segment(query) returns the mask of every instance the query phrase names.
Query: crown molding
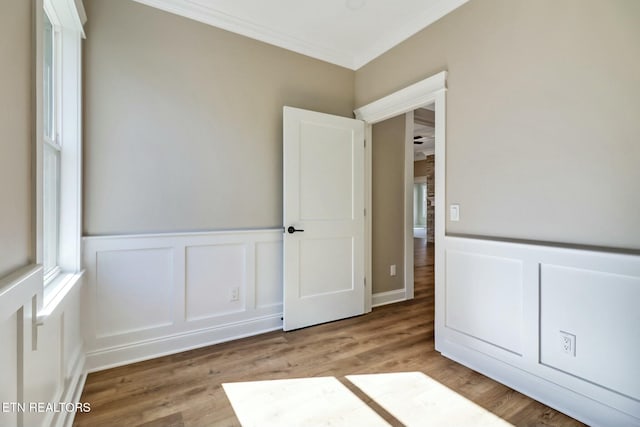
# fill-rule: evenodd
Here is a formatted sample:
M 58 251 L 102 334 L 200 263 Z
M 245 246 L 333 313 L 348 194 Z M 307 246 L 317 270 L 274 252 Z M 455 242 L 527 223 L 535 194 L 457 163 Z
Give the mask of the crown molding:
M 265 26 L 227 14 L 213 8 L 207 7 L 189 0 L 133 0 L 139 3 L 204 23 L 238 34 L 327 62 L 347 68 L 355 70 L 353 57 L 347 52 L 340 51 L 306 41 L 271 29 Z
M 425 28 L 459 7 L 468 2 L 470 0 L 440 0 L 427 9 L 418 14 L 415 18 L 405 24 L 396 31 L 390 32 L 383 34 L 372 44 L 370 49 L 360 54 L 356 55 L 353 59 L 355 70 L 360 68 L 376 58 Z
M 192 0 L 133 0 L 139 3 L 204 23 L 238 34 L 346 68 L 356 70 L 447 14 L 469 0 L 440 0 L 436 2 L 429 8 L 418 14 L 415 18 L 401 26 L 398 30 L 380 34 L 377 40 L 372 41 L 372 47 L 361 53 L 354 53 L 314 43 L 289 34 L 283 33 L 263 25 L 231 15 Z

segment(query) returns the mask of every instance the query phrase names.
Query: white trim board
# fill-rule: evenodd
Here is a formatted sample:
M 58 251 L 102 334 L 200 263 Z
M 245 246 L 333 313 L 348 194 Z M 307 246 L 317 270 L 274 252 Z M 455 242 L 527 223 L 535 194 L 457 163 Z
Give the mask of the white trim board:
M 0 394 L 14 402 L 78 402 L 85 378 L 85 354 L 80 332 L 81 324 L 73 320 L 80 318 L 80 286 L 73 287 L 44 320 L 38 317 L 36 300 L 41 300 L 42 292 L 42 267 L 38 265 L 30 265 L 0 280 L 0 332 L 4 333 L 0 358 L 10 374 L 0 384 Z M 74 413 L 54 412 L 41 413 L 28 411 L 16 413 L 12 421 L 17 425 L 50 426 L 58 427 L 71 425 Z
M 492 357 L 452 342 L 448 342 L 440 348 L 442 355 L 489 377 L 557 410 L 583 422 L 588 425 L 605 427 L 612 426 L 640 426 L 640 419 L 615 409 L 596 400 L 591 399 L 555 383 L 531 374 Z
M 79 344 L 75 355 L 68 371 L 69 373 L 68 377 L 69 381 L 65 381 L 61 390 L 58 401 L 63 402 L 80 402 L 81 396 L 87 376 L 85 362 L 86 364 L 86 357 L 83 346 Z M 52 412 L 52 418 L 45 424 L 57 427 L 72 427 L 76 412 L 61 412 L 56 414 Z
M 286 33 L 267 22 L 254 22 L 239 15 L 220 10 L 213 1 L 206 2 L 190 0 L 135 0 L 136 2 L 204 23 L 301 54 L 327 62 L 354 70 L 358 69 L 467 2 L 469 0 L 436 0 L 426 9 L 413 15 L 412 19 L 389 31 L 379 34 L 358 52 L 345 50 L 343 46 L 331 46 L 316 42 L 304 32 Z M 345 10 L 346 14 L 353 12 Z M 297 19 L 294 15 L 291 19 Z
M 377 123 L 435 102 L 439 91 L 446 90 L 447 76 L 447 72 L 443 71 L 413 84 L 359 108 L 354 111 L 356 118 L 360 119 L 370 124 Z M 438 116 L 434 124 L 438 125 Z
M 8 317 L 13 315 L 28 301 L 35 295 L 41 294 L 43 277 L 41 265 L 32 264 L 15 271 L 15 272 L 0 279 L 0 321 L 5 321 Z
M 209 7 L 187 0 L 134 0 L 136 2 L 204 23 L 219 28 L 279 47 L 327 62 L 355 70 L 353 58 L 345 51 L 321 45 L 293 36 L 263 25 L 249 21 L 238 16 L 232 16 L 220 11 L 213 7 Z
M 449 13 L 466 3 L 469 0 L 439 0 L 428 9 L 419 14 L 413 19 L 391 33 L 383 34 L 366 51 L 355 55 L 353 63 L 355 71 L 420 31 L 432 24 Z
M 404 301 L 408 299 L 405 289 L 399 289 L 395 290 L 377 293 L 372 295 L 372 307 L 377 307 L 385 305 Z
M 220 343 L 231 341 L 282 329 L 282 313 L 280 312 L 272 315 L 240 322 L 226 324 L 177 334 L 119 346 L 91 351 L 87 355 L 87 372 L 94 372 L 151 359 Z
M 445 138 L 446 90 L 447 72 L 443 71 L 437 74 L 359 108 L 354 111 L 356 118 L 365 121 L 365 136 L 368 145 L 365 151 L 365 203 L 367 212 L 372 212 L 372 165 L 371 146 L 376 143 L 372 139 L 372 125 L 390 118 L 413 111 L 420 107 L 435 103 L 435 205 L 435 228 L 434 232 L 436 260 L 443 262 L 442 242 L 444 238 L 445 204 L 445 169 L 446 161 Z M 405 142 L 405 181 L 404 246 L 405 298 L 413 298 L 413 204 L 413 144 L 412 131 Z M 371 283 L 372 271 L 372 215 L 366 215 L 365 236 L 366 247 L 365 262 L 367 283 Z M 444 269 L 436 262 L 435 269 L 435 282 L 445 279 L 437 274 Z M 406 128 L 413 124 L 413 114 L 407 114 L 405 124 Z

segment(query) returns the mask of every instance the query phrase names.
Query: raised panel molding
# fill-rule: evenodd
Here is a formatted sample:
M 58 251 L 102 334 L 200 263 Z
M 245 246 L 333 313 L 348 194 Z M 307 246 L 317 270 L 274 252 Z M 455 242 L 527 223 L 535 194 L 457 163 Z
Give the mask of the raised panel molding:
M 455 330 L 518 355 L 522 354 L 523 290 L 523 266 L 521 260 L 456 251 L 446 251 L 445 272 L 447 279 L 445 319 L 447 327 Z M 493 310 L 486 310 L 490 306 Z
M 30 265 L 0 280 L 0 362 L 4 369 L 0 380 L 0 402 L 79 402 L 85 379 L 85 356 L 78 318 L 80 313 L 80 294 L 84 279 L 80 276 L 76 285 L 70 288 L 55 306 L 46 306 L 47 316 L 40 316 L 35 310 L 35 300 L 42 298 L 42 266 Z M 75 412 L 0 411 L 0 426 L 64 427 L 72 425 Z
M 640 299 L 640 256 L 538 245 L 445 236 L 444 241 L 445 256 L 440 268 L 444 270 L 443 281 L 436 281 L 436 349 L 446 356 L 499 381 L 589 425 L 598 426 L 620 425 L 640 426 L 640 346 L 640 336 L 637 332 L 640 316 L 637 303 Z M 565 353 L 560 339 L 560 330 L 575 336 L 575 356 Z M 520 342 L 521 346 L 516 355 L 513 351 Z
M 189 321 L 224 315 L 245 310 L 246 278 L 247 273 L 246 246 L 242 244 L 225 244 L 223 245 L 191 246 L 186 248 L 186 270 L 185 281 L 186 319 Z M 237 298 L 233 298 L 233 293 L 237 293 Z
M 84 302 L 88 320 L 85 331 L 88 370 L 94 371 L 282 328 L 282 229 L 189 233 L 88 237 L 84 238 L 84 259 L 86 270 L 88 291 Z M 95 318 L 91 313 L 100 313 Z
M 100 338 L 167 326 L 173 324 L 172 301 L 172 284 L 173 252 L 171 248 L 150 248 L 146 249 L 115 251 L 102 251 L 96 253 L 96 272 L 95 276 L 96 306 L 94 311 L 96 318 L 96 336 Z
M 256 242 L 255 294 L 255 308 L 267 308 L 282 305 L 283 297 L 283 287 L 282 289 L 283 277 L 282 248 L 282 241 L 275 241 L 271 242 Z
M 640 325 L 640 311 L 637 306 L 640 299 L 640 276 L 631 276 L 614 273 L 542 264 L 541 269 L 540 333 L 541 337 L 540 362 L 546 365 L 588 381 L 594 382 L 640 402 L 640 333 L 630 333 L 629 325 Z M 565 352 L 560 341 L 561 331 L 575 336 L 574 347 Z M 607 369 L 602 369 L 602 361 L 606 361 Z

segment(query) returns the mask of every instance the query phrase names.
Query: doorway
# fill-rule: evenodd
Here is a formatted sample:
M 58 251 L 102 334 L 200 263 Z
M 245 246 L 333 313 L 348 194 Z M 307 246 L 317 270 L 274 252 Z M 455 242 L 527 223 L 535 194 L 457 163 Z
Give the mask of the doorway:
M 416 245 L 424 247 L 428 242 L 433 245 L 434 238 L 434 191 L 434 157 L 435 151 L 434 106 L 432 104 L 374 124 L 372 130 L 372 220 L 372 305 L 376 306 L 411 299 L 415 288 L 414 262 Z
M 432 244 L 434 243 L 434 226 L 435 172 L 435 107 L 433 103 L 417 109 L 413 112 L 413 120 L 414 124 L 413 133 L 414 171 L 414 194 L 413 201 L 414 223 L 414 238 L 421 238 Z
M 366 125 L 365 134 L 367 143 L 376 144 L 372 137 L 372 125 L 390 118 L 405 114 L 407 129 L 411 128 L 411 133 L 406 132 L 405 149 L 404 225 L 404 260 L 405 282 L 402 299 L 412 299 L 414 294 L 413 253 L 414 248 L 413 227 L 413 188 L 414 184 L 413 125 L 414 111 L 433 104 L 434 154 L 433 216 L 433 238 L 435 262 L 435 270 L 436 298 L 438 298 L 438 289 L 442 281 L 443 246 L 445 210 L 444 199 L 445 179 L 445 123 L 446 81 L 447 73 L 443 71 L 435 75 L 355 110 L 356 117 L 365 121 Z M 370 280 L 372 276 L 372 227 L 371 214 L 366 219 L 366 277 Z M 372 167 L 371 148 L 366 153 L 366 174 L 367 211 L 371 212 L 372 194 Z M 373 295 L 367 303 L 370 311 L 374 297 Z

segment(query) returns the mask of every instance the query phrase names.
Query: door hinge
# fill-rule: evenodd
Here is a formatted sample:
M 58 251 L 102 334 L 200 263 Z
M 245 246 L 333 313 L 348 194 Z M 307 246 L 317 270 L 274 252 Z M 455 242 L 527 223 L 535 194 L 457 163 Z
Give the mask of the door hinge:
M 366 276 L 363 280 L 363 285 L 366 289 Z
M 366 142 L 367 142 L 366 139 L 363 140 L 364 144 L 365 149 L 367 145 Z
M 366 216 L 366 207 L 364 210 L 364 216 Z

